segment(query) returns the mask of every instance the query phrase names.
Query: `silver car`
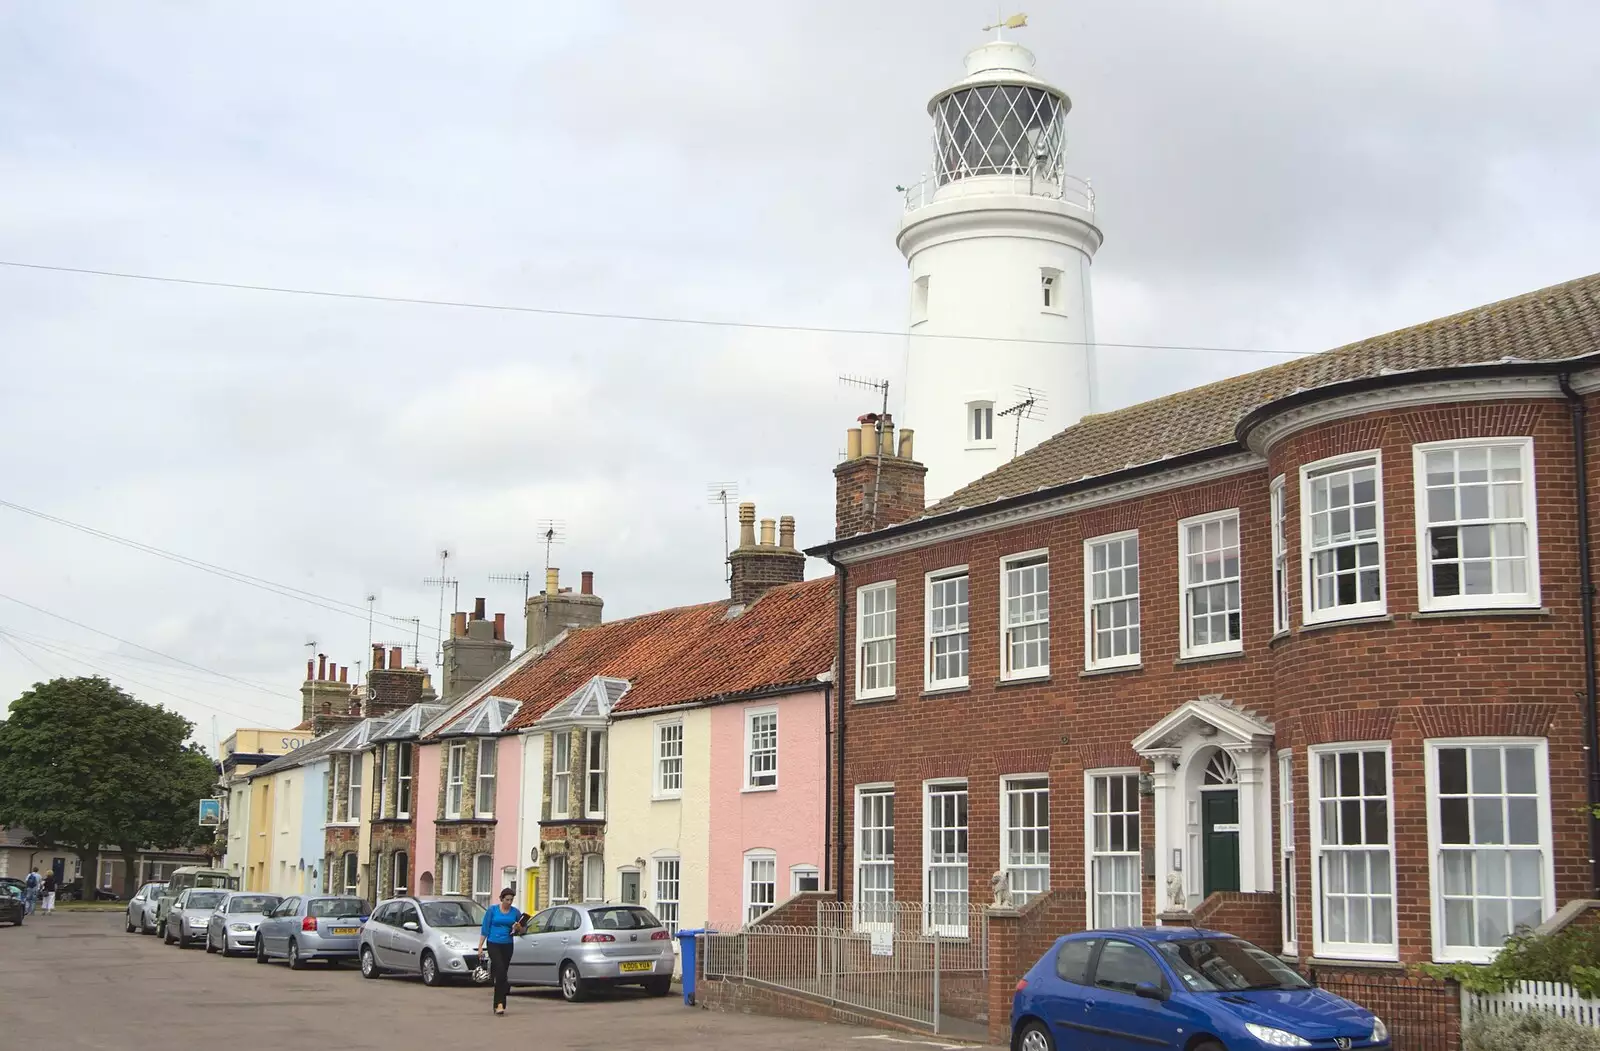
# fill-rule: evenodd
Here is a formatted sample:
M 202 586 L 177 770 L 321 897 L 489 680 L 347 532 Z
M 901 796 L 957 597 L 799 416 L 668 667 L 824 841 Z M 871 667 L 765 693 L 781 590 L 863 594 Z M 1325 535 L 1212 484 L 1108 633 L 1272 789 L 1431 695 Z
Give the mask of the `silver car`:
M 212 914 L 227 896 L 228 891 L 208 888 L 190 888 L 181 892 L 173 902 L 166 916 L 163 933 L 165 944 L 186 948 L 191 942 L 203 939 Z
M 380 902 L 360 936 L 360 968 L 364 977 L 376 979 L 386 972 L 420 974 L 425 985 L 436 986 L 454 978 L 468 978 L 479 964 L 477 949 L 485 908 L 467 897 L 406 897 Z
M 596 986 L 639 984 L 654 996 L 669 995 L 675 967 L 675 952 L 671 936 L 652 913 L 637 904 L 609 904 L 560 905 L 538 913 L 529 924 L 527 934 L 515 940 L 508 976 L 513 985 L 557 986 L 568 1002 L 583 1000 Z
M 325 960 L 331 965 L 357 958 L 360 935 L 370 911 L 366 902 L 360 898 L 334 895 L 299 895 L 286 898 L 259 923 L 255 946 L 257 963 L 264 964 L 274 958 L 285 958 L 292 969 L 300 969 L 310 960 Z
M 127 933 L 155 934 L 159 932 L 155 916 L 158 903 L 166 885 L 162 883 L 150 883 L 143 886 L 129 902 L 126 909 L 125 922 Z
M 254 952 L 257 929 L 262 919 L 282 902 L 280 895 L 230 891 L 223 902 L 212 914 L 206 933 L 206 948 L 209 953 L 220 952 L 224 957 L 238 952 Z

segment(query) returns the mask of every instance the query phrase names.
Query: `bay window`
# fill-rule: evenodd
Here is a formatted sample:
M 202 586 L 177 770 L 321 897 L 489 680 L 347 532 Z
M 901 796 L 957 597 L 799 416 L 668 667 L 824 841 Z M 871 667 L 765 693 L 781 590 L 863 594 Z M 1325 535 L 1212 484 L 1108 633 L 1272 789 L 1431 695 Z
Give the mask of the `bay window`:
M 1279 800 L 1279 834 L 1281 933 L 1284 955 L 1296 955 L 1298 951 L 1297 906 L 1297 889 L 1295 859 L 1295 834 L 1292 750 L 1285 749 L 1278 754 Z
M 1388 743 L 1318 746 L 1311 749 L 1314 924 L 1314 954 L 1318 957 L 1396 960 L 1397 955 L 1392 836 L 1392 796 Z
M 1414 448 L 1419 559 L 1419 605 L 1425 610 L 1539 606 L 1540 600 L 1534 497 L 1532 438 L 1510 438 L 1422 444 Z
M 413 777 L 412 773 L 413 751 L 414 745 L 408 742 L 398 744 L 397 773 L 397 817 L 404 819 L 411 817 Z
M 551 819 L 565 819 L 569 816 L 571 804 L 572 731 L 563 731 L 552 735 Z
M 1305 580 L 1303 619 L 1308 623 L 1384 613 L 1381 475 L 1378 453 L 1373 452 L 1314 463 L 1302 469 L 1302 545 Z
M 568 857 L 564 854 L 553 854 L 548 857 L 549 902 L 553 905 L 565 903 L 570 900 L 568 863 Z
M 606 793 L 606 733 L 602 730 L 588 730 L 587 735 L 587 755 L 585 816 L 592 818 L 603 818 L 605 813 Z
M 1289 578 L 1286 539 L 1286 486 L 1284 477 L 1280 476 L 1272 482 L 1270 489 L 1270 505 L 1272 536 L 1274 622 L 1274 635 L 1284 633 L 1290 630 L 1289 611 Z
M 495 810 L 495 800 L 498 741 L 493 738 L 479 739 L 478 746 L 476 780 L 475 813 L 478 818 L 492 818 Z
M 458 742 L 449 745 L 447 755 L 445 818 L 450 819 L 458 819 L 462 817 L 464 788 L 465 744 Z

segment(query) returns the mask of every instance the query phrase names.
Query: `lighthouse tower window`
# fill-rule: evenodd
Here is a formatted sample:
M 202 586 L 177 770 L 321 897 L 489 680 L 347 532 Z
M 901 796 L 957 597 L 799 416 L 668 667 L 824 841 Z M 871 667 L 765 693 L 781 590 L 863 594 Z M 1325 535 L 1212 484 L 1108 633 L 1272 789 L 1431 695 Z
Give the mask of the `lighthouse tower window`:
M 1061 285 L 1061 271 L 1053 268 L 1041 268 L 1041 279 L 1042 307 L 1047 312 L 1062 313 Z
M 929 277 L 925 275 L 914 279 L 911 312 L 911 324 L 915 325 L 927 320 L 928 311 Z
M 969 403 L 969 442 L 974 445 L 988 444 L 993 442 L 993 427 L 994 409 L 992 401 L 977 401 Z

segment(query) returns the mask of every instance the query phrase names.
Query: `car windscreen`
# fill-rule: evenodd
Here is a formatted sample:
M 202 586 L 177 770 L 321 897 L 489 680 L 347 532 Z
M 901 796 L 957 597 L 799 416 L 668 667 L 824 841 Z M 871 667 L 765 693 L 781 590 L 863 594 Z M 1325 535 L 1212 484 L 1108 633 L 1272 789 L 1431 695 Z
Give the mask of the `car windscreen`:
M 636 906 L 608 906 L 588 909 L 594 930 L 636 930 L 661 926 L 656 917 L 646 909 Z
M 12 884 L 0 884 L 0 892 L 19 899 L 23 897 L 23 893 L 22 888 Z
M 364 916 L 368 914 L 365 902 L 357 898 L 319 898 L 309 900 L 307 907 L 307 915 L 317 918 L 343 918 Z
M 433 901 L 420 904 L 423 917 L 429 927 L 479 927 L 482 923 L 485 909 L 475 901 Z
M 1310 986 L 1299 974 L 1271 954 L 1244 940 L 1231 938 L 1221 939 L 1197 938 L 1156 942 L 1156 949 L 1190 992 L 1238 991 L 1268 989 L 1302 989 Z
M 187 909 L 215 909 L 221 904 L 225 896 L 220 890 L 210 892 L 191 892 L 187 901 Z
M 231 914 L 264 914 L 277 906 L 282 899 L 274 895 L 236 895 L 229 900 L 227 911 Z
M 237 879 L 227 874 L 215 873 L 209 874 L 203 873 L 192 876 L 192 885 L 199 887 L 217 887 L 227 889 L 235 889 L 237 885 Z

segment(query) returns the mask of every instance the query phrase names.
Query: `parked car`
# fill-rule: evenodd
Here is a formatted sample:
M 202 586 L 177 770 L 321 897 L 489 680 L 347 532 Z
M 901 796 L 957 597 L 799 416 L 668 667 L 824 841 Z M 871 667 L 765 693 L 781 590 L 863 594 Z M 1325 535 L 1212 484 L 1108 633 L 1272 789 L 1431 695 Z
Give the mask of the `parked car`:
M 675 953 L 670 934 L 650 911 L 635 904 L 559 905 L 536 914 L 528 925 L 528 933 L 515 940 L 509 973 L 512 985 L 557 986 L 568 1002 L 582 1000 L 597 986 L 638 984 L 654 995 L 669 995 L 675 966 Z
M 1061 938 L 1027 973 L 1014 992 L 1011 1024 L 1014 1051 L 1053 1051 L 1093 1042 L 1106 1047 L 1169 1046 L 1208 1051 L 1296 1047 L 1390 1049 L 1386 1025 L 1370 1011 L 1325 990 L 1313 987 L 1280 959 L 1248 942 L 1220 932 L 1182 927 L 1090 931 Z
M 253 952 L 260 922 L 283 901 L 280 895 L 235 891 L 229 891 L 210 917 L 206 932 L 206 950 L 211 953 L 219 952 L 225 957 L 237 952 Z
M 325 960 L 331 965 L 357 958 L 362 927 L 369 915 L 367 903 L 359 898 L 330 895 L 298 895 L 284 899 L 259 925 L 255 945 L 257 963 L 265 964 L 272 958 L 285 958 L 292 969 L 299 969 L 311 960 Z
M 169 945 L 175 944 L 180 948 L 187 948 L 191 942 L 204 938 L 213 912 L 222 904 L 228 892 L 224 890 L 208 888 L 190 888 L 180 892 L 168 912 L 163 930 L 164 942 Z
M 173 871 L 157 904 L 156 917 L 158 930 L 165 930 L 166 916 L 180 892 L 190 887 L 213 888 L 239 890 L 239 877 L 224 870 L 195 866 L 183 866 Z
M 385 972 L 419 974 L 427 986 L 437 986 L 453 978 L 468 978 L 479 964 L 477 949 L 485 908 L 472 899 L 459 897 L 405 897 L 378 903 L 360 936 L 360 966 L 363 977 L 378 978 Z
M 2 883 L 0 887 L 0 923 L 6 923 L 16 927 L 22 925 L 25 916 L 25 912 L 22 894 L 22 888 L 11 883 Z
M 73 880 L 62 883 L 57 892 L 57 902 L 84 900 L 85 896 L 83 888 L 84 884 L 82 877 L 78 877 Z M 92 899 L 98 901 L 107 901 L 124 900 L 114 889 L 99 887 L 92 890 Z
M 155 918 L 156 908 L 166 885 L 158 882 L 146 884 L 137 891 L 126 907 L 125 923 L 128 933 L 157 934 L 159 929 Z

